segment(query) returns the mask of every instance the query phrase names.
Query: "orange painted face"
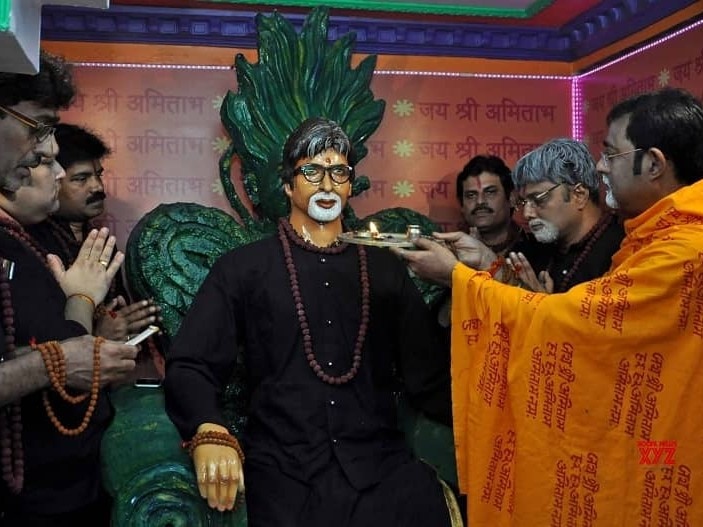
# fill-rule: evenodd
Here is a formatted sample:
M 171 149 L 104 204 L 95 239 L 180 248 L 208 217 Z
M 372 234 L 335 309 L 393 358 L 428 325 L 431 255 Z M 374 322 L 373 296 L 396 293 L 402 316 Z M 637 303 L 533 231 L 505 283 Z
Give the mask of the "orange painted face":
M 296 173 L 292 184 L 284 184 L 284 190 L 291 203 L 292 215 L 303 214 L 316 221 L 322 223 L 330 222 L 339 218 L 346 204 L 351 192 L 351 178 L 348 169 L 348 161 L 346 156 L 332 149 L 328 149 L 310 158 L 302 158 L 296 164 Z M 303 173 L 308 168 L 308 178 L 318 181 L 320 169 L 324 172 L 321 179 L 317 182 L 310 182 Z M 318 165 L 317 167 L 306 167 L 306 165 Z

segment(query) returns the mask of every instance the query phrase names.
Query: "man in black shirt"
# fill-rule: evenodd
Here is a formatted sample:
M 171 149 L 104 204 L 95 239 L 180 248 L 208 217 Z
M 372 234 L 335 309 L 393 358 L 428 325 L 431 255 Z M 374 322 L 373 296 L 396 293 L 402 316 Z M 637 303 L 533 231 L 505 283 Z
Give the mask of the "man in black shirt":
M 75 260 L 79 250 L 88 233 L 94 228 L 93 220 L 104 212 L 106 195 L 102 179 L 104 171 L 102 162 L 110 153 L 109 147 L 96 135 L 81 127 L 71 124 L 61 123 L 56 126 L 55 137 L 59 148 L 57 159 L 66 172 L 59 185 L 59 209 L 44 221 L 31 227 L 27 230 L 48 252 L 59 256 L 66 267 L 70 266 Z M 129 294 L 119 272 L 113 282 L 104 304 L 98 307 L 94 334 L 116 340 L 127 340 L 130 334 L 137 334 L 147 326 L 156 322 L 160 308 L 150 299 L 128 304 Z
M 398 527 L 449 526 L 449 516 L 442 486 L 431 468 L 412 458 L 397 424 L 395 397 L 399 376 L 410 403 L 434 418 L 448 423 L 450 417 L 448 368 L 445 362 L 436 358 L 429 313 L 402 263 L 385 249 L 340 243 L 342 210 L 351 192 L 354 159 L 349 140 L 337 123 L 320 118 L 306 120 L 289 138 L 284 148 L 282 177 L 291 208 L 290 217 L 279 221 L 278 235 L 226 253 L 214 266 L 194 300 L 167 357 L 166 390 L 167 411 L 185 439 L 192 439 L 194 463 L 200 490 L 211 506 L 224 510 L 233 507 L 237 487 L 243 485 L 241 450 L 228 434 L 217 398 L 231 373 L 239 348 L 243 349 L 251 397 L 243 444 L 246 457 L 247 507 L 249 526 L 306 527 L 390 525 Z
M 511 202 L 514 186 L 510 169 L 500 157 L 488 155 L 479 155 L 471 158 L 456 178 L 456 194 L 467 229 L 476 229 L 481 241 L 499 256 L 505 256 L 515 245 L 525 240 L 525 233 L 513 218 L 513 209 Z
M 535 291 L 557 293 L 566 291 L 575 285 L 602 276 L 609 269 L 612 257 L 618 249 L 624 236 L 622 224 L 614 213 L 602 208 L 599 189 L 600 178 L 590 153 L 583 143 L 569 139 L 553 139 L 519 159 L 513 172 L 513 179 L 518 193 L 513 200 L 516 208 L 521 210 L 529 225 L 531 233 L 511 248 L 505 259 L 481 241 L 462 232 L 448 233 L 435 233 L 436 237 L 448 243 L 463 263 L 488 272 L 497 280 Z
M 43 220 L 57 208 L 58 181 L 66 174 L 56 160 L 57 147 L 53 132 L 58 109 L 67 107 L 75 93 L 69 68 L 63 61 L 42 52 L 37 76 L 0 72 L 0 294 L 3 306 L 0 346 L 0 442 L 2 446 L 0 496 L 0 526 L 60 527 L 78 525 L 107 525 L 110 512 L 100 495 L 99 443 L 113 412 L 102 386 L 120 380 L 135 367 L 136 347 L 114 342 L 97 343 L 87 335 L 92 329 L 94 303 L 101 302 L 124 257 L 119 253 L 113 257 L 114 237 L 108 238 L 107 230 L 91 232 L 82 246 L 77 264 L 65 270 L 57 257 L 50 258 L 24 227 Z M 42 343 L 61 340 L 59 347 Z M 90 398 L 78 394 L 90 391 Z
M 468 162 L 457 176 L 456 183 L 456 193 L 468 233 L 478 239 L 493 253 L 494 257 L 503 259 L 517 247 L 522 247 L 532 239 L 514 219 L 513 195 L 514 185 L 510 169 L 501 158 L 493 155 L 477 155 Z M 443 347 L 449 352 L 451 331 L 450 327 L 451 291 L 447 290 L 433 306 L 441 331 Z M 507 282 L 514 281 L 515 275 L 506 273 L 502 278 Z M 458 231 L 455 236 L 461 235 Z
M 535 291 L 560 293 L 566 291 L 575 285 L 602 276 L 610 267 L 612 255 L 617 251 L 624 236 L 624 230 L 616 215 L 601 206 L 600 191 L 600 178 L 589 150 L 583 143 L 570 139 L 554 139 L 523 156 L 516 164 L 513 177 L 518 193 L 516 204 L 521 209 L 535 240 L 515 247 L 509 254 L 508 264 L 518 276 L 523 286 Z
M 456 181 L 456 193 L 467 228 L 475 228 L 482 242 L 488 246 L 497 256 L 504 256 L 518 243 L 524 240 L 524 233 L 519 225 L 513 219 L 511 200 L 514 187 L 510 169 L 501 158 L 491 155 L 477 155 L 470 160 L 458 175 Z

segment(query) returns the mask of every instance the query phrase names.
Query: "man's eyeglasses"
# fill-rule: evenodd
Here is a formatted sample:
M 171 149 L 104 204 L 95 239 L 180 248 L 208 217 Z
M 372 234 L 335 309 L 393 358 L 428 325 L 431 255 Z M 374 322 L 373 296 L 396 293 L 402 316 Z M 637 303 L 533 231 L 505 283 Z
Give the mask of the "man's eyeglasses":
M 41 143 L 54 134 L 55 130 L 54 126 L 38 121 L 22 113 L 4 106 L 0 106 L 0 110 L 33 130 L 33 135 L 37 142 Z
M 604 152 L 601 153 L 601 161 L 605 168 L 608 169 L 610 168 L 610 159 L 621 156 L 640 151 L 643 149 L 639 148 L 636 148 L 627 151 L 613 154 L 608 154 Z
M 309 182 L 313 184 L 320 184 L 324 178 L 325 174 L 329 175 L 334 184 L 344 184 L 350 179 L 354 171 L 353 167 L 346 165 L 337 165 L 327 166 L 311 163 L 300 166 L 295 169 L 295 174 L 301 174 Z
M 529 194 L 523 197 L 519 197 L 514 200 L 513 206 L 518 209 L 522 209 L 529 204 L 535 208 L 543 208 L 548 201 L 551 192 L 563 184 L 564 183 L 558 183 L 546 190 L 538 193 Z

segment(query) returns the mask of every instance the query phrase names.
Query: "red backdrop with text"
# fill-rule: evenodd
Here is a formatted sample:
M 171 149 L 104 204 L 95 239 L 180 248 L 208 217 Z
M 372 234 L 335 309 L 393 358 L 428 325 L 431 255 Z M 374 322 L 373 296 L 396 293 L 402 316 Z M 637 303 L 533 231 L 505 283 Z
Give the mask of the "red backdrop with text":
M 643 93 L 666 87 L 684 88 L 698 97 L 703 99 L 703 25 L 699 25 L 672 38 L 634 54 L 616 63 L 582 76 L 580 82 L 582 93 L 582 110 L 584 125 L 584 139 L 590 146 L 595 155 L 600 155 L 601 145 L 607 131 L 605 119 L 610 108 L 617 102 L 637 94 Z
M 379 72 L 375 75 L 371 85 L 376 97 L 386 100 L 386 111 L 381 126 L 368 142 L 369 154 L 358 166 L 358 173 L 371 177 L 372 189 L 351 201 L 359 217 L 389 207 L 409 207 L 429 216 L 447 230 L 456 229 L 461 220 L 454 188 L 455 176 L 472 155 L 489 152 L 503 157 L 510 167 L 528 150 L 550 138 L 571 135 L 571 81 L 557 78 L 533 79 L 430 73 Z M 92 128 L 112 146 L 114 153 L 107 161 L 105 183 L 110 197 L 104 222 L 117 233 L 122 247 L 135 223 L 147 212 L 162 202 L 191 201 L 232 211 L 222 193 L 218 172 L 218 159 L 229 140 L 219 120 L 219 105 L 227 90 L 237 91 L 234 72 L 224 68 L 205 69 L 77 66 L 76 75 L 81 95 L 62 119 Z M 658 45 L 579 78 L 583 138 L 598 156 L 605 133 L 605 116 L 612 105 L 628 96 L 666 86 L 683 87 L 702 97 L 701 80 L 703 73 L 703 26 L 698 26 Z M 239 167 L 235 162 L 232 175 L 241 196 L 245 196 L 239 181 Z
M 408 207 L 425 214 L 448 230 L 455 229 L 461 220 L 454 187 L 456 175 L 473 154 L 489 152 L 503 157 L 510 166 L 522 155 L 549 138 L 571 135 L 570 84 L 568 80 L 483 78 L 435 74 L 415 75 L 379 72 L 371 82 L 375 97 L 386 100 L 386 111 L 381 126 L 368 142 L 369 154 L 358 166 L 358 173 L 369 176 L 373 188 L 350 201 L 360 217 L 388 207 Z M 218 160 L 229 139 L 219 120 L 219 106 L 228 89 L 236 91 L 236 78 L 230 69 L 131 68 L 77 66 L 76 73 L 80 94 L 73 107 L 62 115 L 63 121 L 87 126 L 104 138 L 114 151 L 105 163 L 105 184 L 109 199 L 103 222 L 117 234 L 122 248 L 132 228 L 146 212 L 161 203 L 184 201 L 219 207 L 231 213 L 219 182 Z M 232 175 L 241 197 L 245 195 L 239 183 L 239 166 L 234 163 Z

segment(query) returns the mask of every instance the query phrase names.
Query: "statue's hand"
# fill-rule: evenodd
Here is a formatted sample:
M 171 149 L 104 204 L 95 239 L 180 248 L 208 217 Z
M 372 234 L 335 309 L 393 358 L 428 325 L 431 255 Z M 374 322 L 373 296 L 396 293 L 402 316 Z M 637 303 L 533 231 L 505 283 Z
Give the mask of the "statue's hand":
M 207 500 L 209 506 L 220 511 L 233 510 L 237 493 L 244 490 L 244 480 L 242 463 L 236 450 L 229 446 L 205 443 L 196 447 L 193 452 L 193 461 L 200 495 Z M 211 423 L 203 423 L 198 428 L 198 432 L 213 431 L 229 433 L 225 427 Z

